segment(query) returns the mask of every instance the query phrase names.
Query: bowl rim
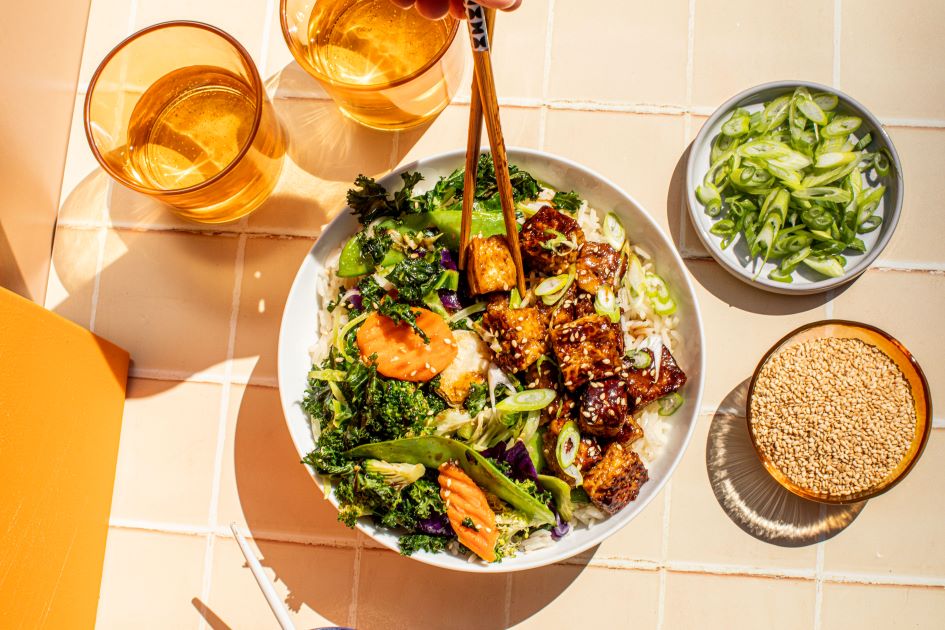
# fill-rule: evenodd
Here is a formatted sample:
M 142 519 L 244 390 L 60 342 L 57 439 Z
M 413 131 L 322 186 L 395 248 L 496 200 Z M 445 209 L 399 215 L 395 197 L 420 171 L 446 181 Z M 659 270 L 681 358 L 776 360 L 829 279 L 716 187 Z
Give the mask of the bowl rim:
M 637 502 L 641 513 L 665 486 L 676 471 L 691 442 L 699 419 L 705 384 L 706 361 L 704 328 L 696 290 L 681 256 L 663 229 L 640 202 L 610 179 L 587 167 L 567 158 L 541 150 L 510 146 L 506 148 L 511 162 L 523 156 L 560 164 L 574 170 L 610 188 L 640 211 L 643 218 L 655 232 L 669 253 L 673 264 L 679 268 L 684 289 L 691 301 L 695 316 L 693 323 L 694 339 L 690 342 L 698 347 L 698 377 L 694 392 L 693 416 L 683 436 L 679 450 L 669 459 L 666 474 L 656 481 L 655 490 L 645 498 Z M 547 558 L 529 561 L 527 552 L 520 555 L 515 565 L 504 563 L 483 564 L 466 562 L 445 562 L 437 559 L 443 554 L 414 554 L 410 559 L 439 568 L 470 573 L 510 573 L 546 566 L 575 556 L 597 545 L 618 532 L 637 516 L 620 521 L 612 532 L 600 531 L 590 536 L 588 540 L 562 553 L 549 554 Z M 288 396 L 282 396 L 284 377 L 282 355 L 283 342 L 289 336 L 285 311 L 281 319 L 277 349 L 277 380 L 284 420 L 297 452 L 303 453 L 290 426 L 290 413 L 287 407 Z M 427 156 L 400 166 L 383 175 L 380 179 L 393 178 L 407 170 L 422 170 L 430 163 L 440 161 L 454 161 L 459 165 L 464 162 L 466 149 L 455 149 Z M 303 273 L 321 236 L 311 247 L 297 270 L 288 294 L 287 303 L 302 282 Z M 355 526 L 358 531 L 385 548 L 398 551 L 396 544 L 374 536 L 360 520 Z M 332 225 L 344 219 L 348 205 L 344 205 L 338 213 L 322 230 L 321 234 L 327 233 Z M 303 464 L 319 489 L 323 489 L 321 477 L 309 464 Z M 329 501 L 335 509 L 334 498 L 330 496 Z M 607 519 L 618 517 L 619 513 Z
M 933 421 L 932 399 L 927 379 L 924 372 L 912 353 L 897 339 L 885 331 L 871 324 L 843 319 L 824 319 L 802 325 L 787 334 L 774 343 L 757 364 L 750 381 L 746 397 L 745 408 L 746 426 L 755 453 L 766 470 L 779 485 L 794 494 L 804 499 L 820 503 L 835 505 L 843 505 L 859 503 L 879 496 L 889 491 L 904 479 L 912 470 L 924 451 L 931 433 Z M 795 484 L 785 484 L 781 477 L 786 477 L 768 458 L 763 455 L 752 428 L 751 402 L 758 377 L 763 368 L 771 358 L 796 336 L 808 330 L 829 325 L 836 325 L 863 329 L 879 335 L 884 338 L 901 351 L 915 371 L 922 386 L 922 395 L 926 404 L 926 411 L 923 430 L 918 447 L 906 465 L 892 481 L 881 488 L 863 492 L 847 497 L 818 496 L 807 492 Z
M 731 274 L 751 286 L 771 292 L 788 295 L 808 295 L 827 291 L 852 281 L 868 269 L 876 260 L 889 243 L 898 225 L 902 210 L 904 194 L 904 182 L 900 157 L 888 133 L 880 120 L 860 102 L 837 88 L 814 82 L 802 80 L 779 80 L 760 84 L 741 91 L 725 101 L 708 118 L 688 148 L 686 179 L 687 210 L 694 230 L 711 256 Z M 744 268 L 734 265 L 722 255 L 719 245 L 706 232 L 699 220 L 698 210 L 701 206 L 695 195 L 695 184 L 702 179 L 695 176 L 694 150 L 705 143 L 706 139 L 719 120 L 744 101 L 764 91 L 793 89 L 803 87 L 836 95 L 849 109 L 856 110 L 873 128 L 890 154 L 896 183 L 896 194 L 878 241 L 865 256 L 838 278 L 828 278 L 800 285 L 780 283 L 761 276 L 756 279 Z

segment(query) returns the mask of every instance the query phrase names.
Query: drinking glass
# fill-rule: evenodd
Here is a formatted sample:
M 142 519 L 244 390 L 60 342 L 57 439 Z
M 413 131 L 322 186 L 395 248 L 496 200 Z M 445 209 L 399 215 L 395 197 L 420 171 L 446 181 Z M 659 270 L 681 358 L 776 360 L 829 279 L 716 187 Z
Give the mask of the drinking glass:
M 231 35 L 204 23 L 177 21 L 149 26 L 126 39 L 106 56 L 92 78 L 85 101 L 84 112 L 86 134 L 93 153 L 103 168 L 120 184 L 169 204 L 181 216 L 198 222 L 217 223 L 234 220 L 254 210 L 269 196 L 279 177 L 286 148 L 283 133 L 256 68 L 248 52 Z
M 420 125 L 433 118 L 447 106 L 457 89 L 464 70 L 463 38 L 456 38 L 459 22 L 450 17 L 435 21 L 425 20 L 414 11 L 400 9 L 388 0 L 280 0 L 280 15 L 283 35 L 295 59 L 306 71 L 320 82 L 345 115 L 366 126 L 379 129 L 400 130 Z

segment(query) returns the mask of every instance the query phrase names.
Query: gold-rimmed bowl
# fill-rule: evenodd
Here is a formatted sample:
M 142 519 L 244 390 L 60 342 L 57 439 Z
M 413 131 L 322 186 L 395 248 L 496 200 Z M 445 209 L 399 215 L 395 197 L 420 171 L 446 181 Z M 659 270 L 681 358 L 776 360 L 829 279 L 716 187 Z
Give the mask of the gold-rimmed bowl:
M 870 499 L 888 491 L 908 475 L 923 452 L 930 433 L 932 422 L 931 398 L 926 378 L 919 364 L 905 346 L 886 332 L 867 324 L 844 320 L 825 320 L 804 325 L 793 331 L 776 343 L 763 357 L 756 368 L 750 382 L 747 396 L 746 413 L 748 429 L 754 449 L 765 468 L 778 483 L 792 493 L 808 500 L 832 504 L 843 504 L 854 503 Z M 857 339 L 877 348 L 893 361 L 902 373 L 910 387 L 915 408 L 916 422 L 915 429 L 909 449 L 896 467 L 880 481 L 868 489 L 852 494 L 838 495 L 815 492 L 794 483 L 764 452 L 757 440 L 752 421 L 751 405 L 759 375 L 772 358 L 788 348 L 809 341 L 827 338 Z

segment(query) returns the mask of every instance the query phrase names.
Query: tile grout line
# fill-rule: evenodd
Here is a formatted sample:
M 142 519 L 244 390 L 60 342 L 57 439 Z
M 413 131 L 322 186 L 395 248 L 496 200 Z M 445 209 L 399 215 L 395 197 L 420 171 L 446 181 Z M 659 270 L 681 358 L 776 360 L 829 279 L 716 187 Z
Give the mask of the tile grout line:
M 353 570 L 352 579 L 351 600 L 349 604 L 347 623 L 349 627 L 356 628 L 357 624 L 357 603 L 359 596 L 361 573 L 361 568 L 364 545 L 364 533 L 358 532 L 355 541 L 353 560 Z
M 214 460 L 214 473 L 211 490 L 208 521 L 212 533 L 207 539 L 204 562 L 204 571 L 201 595 L 203 601 L 208 603 L 211 586 L 215 537 L 213 533 L 217 525 L 220 491 L 228 419 L 233 359 L 235 352 L 235 341 L 246 246 L 246 235 L 240 235 L 238 240 L 234 266 L 234 283 L 232 296 L 228 338 L 222 386 L 220 393 L 221 398 L 218 422 L 218 432 Z M 206 627 L 206 619 L 201 619 L 201 630 Z
M 815 569 L 815 594 L 814 611 L 813 630 L 822 630 L 823 593 L 823 583 L 825 548 L 826 543 L 825 539 L 822 535 L 820 540 L 817 543 Z M 819 516 L 822 522 L 826 520 L 826 505 L 821 504 L 819 508 Z
M 549 101 L 551 70 L 553 53 L 553 35 L 555 0 L 548 0 L 548 13 L 545 27 L 546 29 L 546 40 L 543 63 L 544 64 L 543 71 L 538 126 L 538 150 L 545 150 L 548 108 L 545 104 Z
M 89 325 L 89 330 L 95 333 L 99 296 L 100 296 L 101 278 L 104 271 L 104 265 L 107 243 L 108 231 L 105 225 L 97 228 L 98 246 L 96 265 L 96 272 L 93 280 L 90 300 Z M 110 209 L 110 200 L 112 196 L 112 190 L 115 184 L 113 180 L 109 179 L 106 190 L 107 194 L 107 200 L 102 209 L 102 220 L 106 222 Z M 58 232 L 58 221 L 56 229 Z
M 664 502 L 664 512 L 661 525 L 662 535 L 660 551 L 661 565 L 659 572 L 658 602 L 656 630 L 662 630 L 665 619 L 665 606 L 667 574 L 666 566 L 668 562 L 669 536 L 670 530 L 670 522 L 672 479 L 670 478 L 665 487 Z
M 776 579 L 780 578 L 813 581 L 817 579 L 817 570 L 772 567 L 762 568 L 740 565 L 731 565 L 697 562 L 671 561 L 662 562 L 639 559 L 593 559 L 586 565 L 599 568 L 653 572 L 663 570 L 676 573 L 689 573 L 722 576 L 751 577 Z M 931 588 L 945 588 L 945 576 L 898 575 L 851 572 L 847 573 L 823 571 L 822 579 L 826 583 L 841 583 L 886 586 L 911 586 Z M 205 536 L 232 539 L 232 534 L 224 527 L 195 526 L 177 523 L 154 522 L 132 519 L 111 518 L 109 522 L 110 528 L 176 535 Z M 266 531 L 250 532 L 252 540 L 339 549 L 357 549 L 359 544 L 357 540 L 322 538 Z M 586 564 L 573 559 L 563 561 L 563 564 Z M 377 551 L 388 551 L 379 547 Z
M 833 42 L 832 86 L 839 89 L 841 65 L 840 67 L 841 41 L 842 28 L 841 26 L 842 0 L 834 0 L 834 19 Z
M 684 146 L 688 147 L 692 139 L 692 99 L 694 79 L 694 49 L 695 27 L 695 0 L 689 0 L 687 16 L 687 51 L 685 101 L 687 110 L 684 116 Z M 684 195 L 680 198 L 679 237 L 679 249 L 684 252 L 689 251 L 686 236 L 687 230 L 688 213 L 686 207 L 688 203 Z

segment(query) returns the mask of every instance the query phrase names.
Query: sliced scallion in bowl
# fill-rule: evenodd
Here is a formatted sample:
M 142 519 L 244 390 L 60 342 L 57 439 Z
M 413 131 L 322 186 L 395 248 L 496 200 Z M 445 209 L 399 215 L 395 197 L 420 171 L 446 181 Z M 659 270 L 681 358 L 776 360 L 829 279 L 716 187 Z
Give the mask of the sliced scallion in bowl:
M 718 237 L 723 250 L 742 238 L 749 257 L 758 266 L 755 278 L 767 262 L 778 264 L 767 276 L 773 281 L 790 283 L 800 265 L 827 277 L 839 277 L 845 273 L 846 261 L 844 254 L 863 253 L 867 248 L 860 236 L 876 230 L 884 219 L 877 211 L 887 188 L 880 181 L 891 173 L 893 160 L 884 151 L 869 151 L 872 139 L 869 133 L 857 134 L 864 120 L 841 111 L 840 100 L 833 94 L 812 92 L 800 86 L 791 94 L 785 94 L 767 102 L 756 112 L 740 107 L 734 109 L 711 144 L 709 167 L 695 191 L 696 198 L 714 222 L 708 232 Z

